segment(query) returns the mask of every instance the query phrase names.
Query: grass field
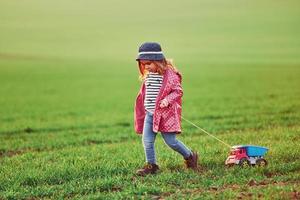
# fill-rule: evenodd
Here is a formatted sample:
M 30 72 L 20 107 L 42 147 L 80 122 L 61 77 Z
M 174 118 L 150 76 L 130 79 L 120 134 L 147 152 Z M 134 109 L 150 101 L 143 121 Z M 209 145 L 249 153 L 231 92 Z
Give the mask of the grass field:
M 232 1 L 171 1 L 106 1 L 22 1 L 2 0 L 0 7 L 0 199 L 217 199 L 300 199 L 300 36 L 300 3 L 296 1 Z M 133 104 L 140 85 L 135 58 L 138 46 L 145 41 L 157 41 L 161 43 L 166 56 L 174 59 L 183 76 L 183 116 L 232 145 L 249 144 L 265 146 L 270 149 L 266 157 L 270 164 L 265 168 L 224 168 L 224 162 L 230 151 L 227 147 L 183 121 L 183 132 L 178 138 L 200 154 L 201 172 L 194 172 L 184 169 L 182 157 L 168 148 L 159 135 L 156 144 L 157 156 L 161 171 L 157 176 L 136 177 L 133 172 L 144 164 L 144 156 L 141 138 L 133 132 Z

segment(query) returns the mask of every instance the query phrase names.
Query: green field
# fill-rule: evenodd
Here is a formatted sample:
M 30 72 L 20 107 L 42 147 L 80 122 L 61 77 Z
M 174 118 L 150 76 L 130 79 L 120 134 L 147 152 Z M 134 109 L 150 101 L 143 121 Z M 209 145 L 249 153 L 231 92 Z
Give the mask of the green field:
M 2 0 L 0 4 L 0 199 L 217 199 L 300 199 L 300 67 L 300 1 L 232 1 L 141 1 L 69 1 L 40 1 L 28 0 L 24 1 Z M 166 56 L 173 59 L 183 75 L 183 116 L 231 145 L 250 144 L 265 146 L 270 149 L 266 156 L 269 164 L 266 168 L 224 168 L 224 162 L 230 151 L 227 147 L 183 121 L 182 126 L 183 132 L 178 138 L 200 154 L 201 172 L 195 172 L 184 169 L 182 157 L 164 144 L 161 136 L 157 137 L 156 144 L 157 157 L 161 172 L 155 176 L 137 177 L 133 173 L 143 165 L 145 160 L 140 136 L 136 135 L 133 129 L 133 106 L 140 84 L 135 56 L 139 45 L 146 41 L 156 41 L 161 43 Z

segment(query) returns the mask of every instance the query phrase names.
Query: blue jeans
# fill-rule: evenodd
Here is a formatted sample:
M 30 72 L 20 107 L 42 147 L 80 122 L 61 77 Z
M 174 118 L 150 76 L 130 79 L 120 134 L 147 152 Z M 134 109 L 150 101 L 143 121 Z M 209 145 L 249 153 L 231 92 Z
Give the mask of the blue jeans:
M 156 159 L 154 145 L 155 140 L 157 133 L 153 132 L 153 114 L 149 112 L 146 111 L 146 114 L 144 122 L 143 132 L 142 139 L 146 158 L 146 162 L 153 164 L 156 164 Z M 171 148 L 182 155 L 185 159 L 186 158 L 190 156 L 192 152 L 180 141 L 176 139 L 176 133 L 174 132 L 162 132 L 162 136 L 164 140 L 165 144 L 166 144 Z

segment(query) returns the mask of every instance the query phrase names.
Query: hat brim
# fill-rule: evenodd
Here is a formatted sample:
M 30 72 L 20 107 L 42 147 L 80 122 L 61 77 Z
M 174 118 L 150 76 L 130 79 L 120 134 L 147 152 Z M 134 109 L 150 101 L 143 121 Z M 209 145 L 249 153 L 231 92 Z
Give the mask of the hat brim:
M 140 54 L 136 59 L 136 61 L 141 60 L 156 60 L 154 61 L 164 60 L 165 58 L 163 54 Z

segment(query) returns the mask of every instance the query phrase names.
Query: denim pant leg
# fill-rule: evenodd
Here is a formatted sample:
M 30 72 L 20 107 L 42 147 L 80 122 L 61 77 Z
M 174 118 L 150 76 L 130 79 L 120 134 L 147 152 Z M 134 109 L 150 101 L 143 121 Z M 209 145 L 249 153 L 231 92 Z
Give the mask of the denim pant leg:
M 144 149 L 145 154 L 146 158 L 146 162 L 153 164 L 156 164 L 156 159 L 154 145 L 155 140 L 157 133 L 153 132 L 153 114 L 146 112 L 146 114 L 144 122 L 143 133 L 142 138 Z
M 162 133 L 163 138 L 165 143 L 171 148 L 181 154 L 184 158 L 188 158 L 191 154 L 192 153 L 190 149 L 189 149 L 180 141 L 176 139 L 176 133 Z

